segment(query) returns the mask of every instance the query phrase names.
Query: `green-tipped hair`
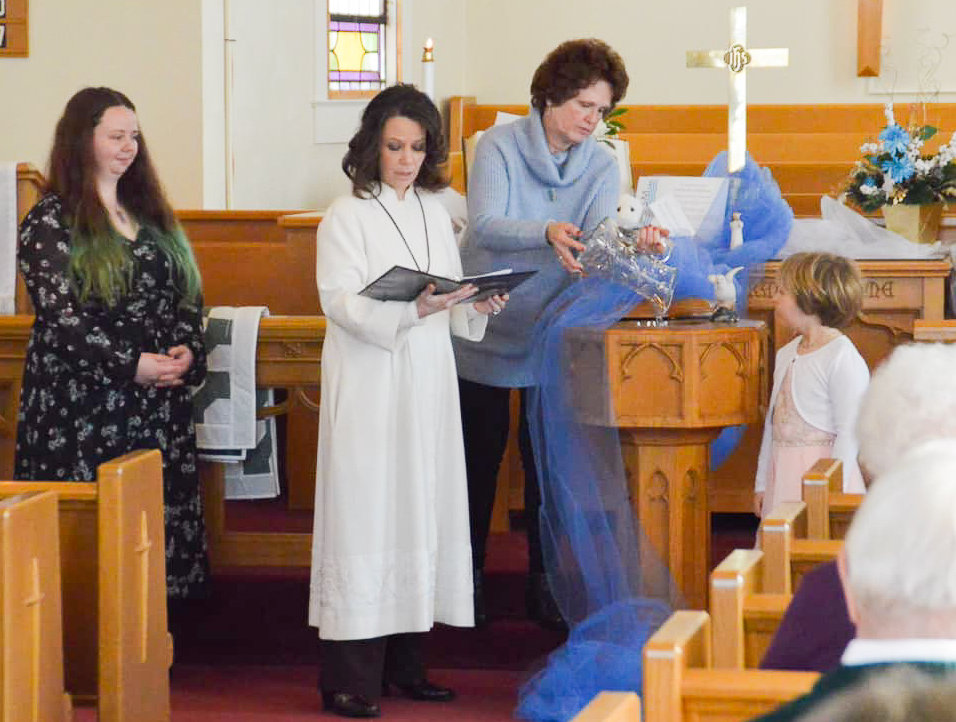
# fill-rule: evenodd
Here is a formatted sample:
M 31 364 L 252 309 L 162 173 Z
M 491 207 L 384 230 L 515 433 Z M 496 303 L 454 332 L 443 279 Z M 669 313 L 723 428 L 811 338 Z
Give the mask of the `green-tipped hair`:
M 94 299 L 99 300 L 111 307 L 129 292 L 132 281 L 133 261 L 129 243 L 111 228 L 106 234 L 86 235 L 73 228 L 69 277 L 81 302 L 87 302 Z M 171 260 L 176 285 L 182 296 L 182 302 L 197 303 L 201 293 L 201 278 L 190 244 L 178 224 L 171 233 L 164 233 L 153 226 L 144 229 L 156 242 L 159 249 Z

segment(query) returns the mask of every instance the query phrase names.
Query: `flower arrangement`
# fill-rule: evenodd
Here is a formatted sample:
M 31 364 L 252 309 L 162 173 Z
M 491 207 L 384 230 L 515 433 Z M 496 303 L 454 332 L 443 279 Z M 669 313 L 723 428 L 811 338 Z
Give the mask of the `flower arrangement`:
M 921 205 L 956 200 L 956 132 L 948 144 L 942 145 L 935 155 L 920 155 L 924 143 L 936 134 L 937 129 L 929 125 L 904 127 L 896 123 L 892 103 L 888 103 L 885 111 L 887 124 L 879 134 L 879 143 L 867 143 L 860 147 L 864 158 L 856 163 L 845 186 L 847 202 L 864 212 L 873 212 L 885 205 Z

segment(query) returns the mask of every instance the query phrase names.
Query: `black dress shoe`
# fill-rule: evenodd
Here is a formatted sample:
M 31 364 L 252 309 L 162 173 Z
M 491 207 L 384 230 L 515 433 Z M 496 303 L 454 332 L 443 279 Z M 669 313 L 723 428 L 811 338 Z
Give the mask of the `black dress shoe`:
M 528 616 L 544 628 L 554 631 L 567 631 L 568 627 L 562 616 L 551 592 L 545 572 L 529 573 L 526 591 L 526 601 Z
M 438 702 L 448 702 L 454 700 L 456 696 L 455 692 L 448 688 L 435 685 L 424 679 L 420 681 L 408 684 L 404 684 L 383 682 L 383 694 L 388 694 L 390 685 L 396 687 L 402 695 L 410 699 L 419 701 Z
M 334 692 L 322 691 L 323 708 L 340 716 L 354 718 L 371 718 L 380 717 L 381 714 L 379 704 L 368 702 L 363 696 L 342 692 Z
M 483 591 L 483 571 L 476 568 L 473 572 L 473 589 L 474 611 L 474 625 L 478 628 L 486 626 L 488 622 L 487 613 L 485 606 Z

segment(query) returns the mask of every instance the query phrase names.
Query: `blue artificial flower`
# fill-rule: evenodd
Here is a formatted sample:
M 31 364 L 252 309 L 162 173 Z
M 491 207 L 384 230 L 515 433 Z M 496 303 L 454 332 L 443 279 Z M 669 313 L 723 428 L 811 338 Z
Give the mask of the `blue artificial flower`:
M 905 155 L 892 157 L 880 163 L 881 170 L 891 179 L 893 183 L 901 183 L 911 178 L 915 172 L 915 165 L 913 159 Z
M 896 124 L 885 126 L 879 135 L 879 139 L 882 141 L 884 151 L 893 154 L 904 154 L 911 140 L 909 133 L 902 127 Z

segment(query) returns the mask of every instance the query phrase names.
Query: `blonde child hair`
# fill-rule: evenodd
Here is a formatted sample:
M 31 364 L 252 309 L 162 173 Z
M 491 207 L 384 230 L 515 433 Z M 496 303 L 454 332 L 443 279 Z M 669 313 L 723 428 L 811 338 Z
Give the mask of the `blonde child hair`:
M 802 252 L 791 255 L 783 261 L 780 271 L 780 283 L 784 290 L 792 294 L 799 309 L 805 314 L 817 316 L 822 325 L 833 328 L 843 328 L 849 325 L 862 309 L 863 297 L 863 286 L 860 272 L 855 263 L 845 257 L 823 252 Z

